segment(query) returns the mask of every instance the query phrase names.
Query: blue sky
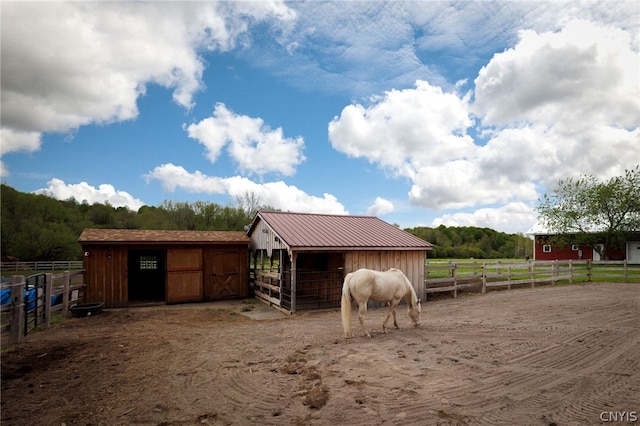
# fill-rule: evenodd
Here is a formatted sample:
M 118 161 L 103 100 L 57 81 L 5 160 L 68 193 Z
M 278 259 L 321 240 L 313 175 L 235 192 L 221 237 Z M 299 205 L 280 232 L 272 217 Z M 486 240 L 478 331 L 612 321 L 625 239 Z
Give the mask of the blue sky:
M 640 164 L 640 8 L 637 1 L 549 2 L 330 1 L 286 2 L 2 2 L 1 181 L 19 190 L 138 209 L 142 205 L 159 205 L 164 201 L 208 201 L 229 205 L 245 194 L 256 194 L 263 204 L 290 211 L 376 216 L 401 226 L 481 226 L 507 232 L 527 232 L 535 223 L 537 201 L 561 179 L 589 174 L 605 180 Z

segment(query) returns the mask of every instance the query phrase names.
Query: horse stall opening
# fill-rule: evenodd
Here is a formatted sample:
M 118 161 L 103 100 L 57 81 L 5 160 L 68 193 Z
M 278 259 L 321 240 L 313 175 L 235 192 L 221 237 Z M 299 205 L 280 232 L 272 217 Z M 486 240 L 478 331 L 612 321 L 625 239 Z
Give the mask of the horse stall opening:
M 166 250 L 129 250 L 128 255 L 128 299 L 130 303 L 139 303 L 146 302 L 165 301 L 165 296 L 166 282 L 165 278 L 166 274 Z
M 344 278 L 344 254 L 337 252 L 321 252 L 319 253 L 301 253 L 296 256 L 296 277 L 295 282 L 296 288 L 295 309 L 300 310 L 330 308 L 335 308 L 340 306 L 342 286 Z M 291 311 L 291 273 L 290 262 L 285 262 L 284 274 L 283 307 Z

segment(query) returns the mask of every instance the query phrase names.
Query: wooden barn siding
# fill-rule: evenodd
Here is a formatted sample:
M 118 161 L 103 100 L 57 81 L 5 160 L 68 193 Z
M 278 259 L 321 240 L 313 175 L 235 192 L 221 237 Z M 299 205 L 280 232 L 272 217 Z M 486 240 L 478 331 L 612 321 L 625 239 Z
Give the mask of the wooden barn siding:
M 150 249 L 157 250 L 168 249 L 172 247 L 160 246 L 114 246 L 110 249 L 103 245 L 83 245 L 83 251 L 90 254 L 83 258 L 84 262 L 85 275 L 84 280 L 86 285 L 85 298 L 87 303 L 103 302 L 107 308 L 128 307 L 128 250 L 135 250 Z M 249 296 L 248 273 L 248 255 L 246 246 L 230 245 L 204 247 L 204 261 L 200 259 L 201 273 L 206 278 L 212 279 L 212 271 L 213 259 L 207 259 L 212 256 L 219 250 L 237 250 L 238 256 L 239 292 L 237 297 L 245 297 Z M 176 271 L 193 266 L 186 263 L 181 265 L 174 262 L 171 267 Z
M 184 248 L 171 248 L 167 250 L 167 290 L 166 299 L 167 303 L 180 303 L 200 301 L 203 300 L 203 250 L 201 247 L 191 248 Z
M 106 307 L 123 307 L 127 305 L 128 296 L 127 279 L 126 273 L 128 264 L 127 249 L 116 247 L 110 248 L 103 246 L 84 246 L 83 251 L 89 254 L 84 257 L 85 273 L 85 282 L 86 286 L 84 298 L 87 303 L 104 302 Z
M 204 248 L 204 262 L 203 266 L 204 280 L 204 297 L 208 300 L 216 300 L 213 295 L 214 291 L 215 281 L 214 274 L 217 273 L 216 268 L 218 256 L 224 253 L 233 252 L 236 254 L 237 262 L 235 266 L 238 276 L 238 291 L 236 297 L 243 298 L 249 296 L 249 291 L 248 252 L 245 246 L 221 245 L 222 246 L 208 247 Z
M 426 293 L 424 280 L 426 255 L 426 251 L 414 250 L 410 251 L 406 250 L 373 250 L 371 251 L 357 251 L 345 253 L 345 274 L 356 271 L 361 268 L 365 268 L 382 271 L 385 271 L 391 268 L 397 268 L 404 272 L 407 277 L 411 282 L 419 298 L 423 298 Z
M 256 225 L 254 230 L 251 235 L 251 250 L 255 252 L 257 250 L 266 250 L 267 257 L 271 258 L 274 251 L 288 248 L 285 243 L 278 238 L 276 242 L 276 234 L 264 221 L 260 220 Z

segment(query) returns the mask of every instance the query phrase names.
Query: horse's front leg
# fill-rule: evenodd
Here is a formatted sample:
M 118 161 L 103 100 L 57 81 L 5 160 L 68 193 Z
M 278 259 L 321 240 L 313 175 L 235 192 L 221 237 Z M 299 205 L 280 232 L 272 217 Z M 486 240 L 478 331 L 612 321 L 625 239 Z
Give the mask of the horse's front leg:
M 365 315 L 367 310 L 367 304 L 366 302 L 362 304 L 359 304 L 359 313 L 358 317 L 360 322 L 363 334 L 364 335 L 368 337 L 371 337 L 370 333 L 369 333 L 365 327 L 364 322 Z

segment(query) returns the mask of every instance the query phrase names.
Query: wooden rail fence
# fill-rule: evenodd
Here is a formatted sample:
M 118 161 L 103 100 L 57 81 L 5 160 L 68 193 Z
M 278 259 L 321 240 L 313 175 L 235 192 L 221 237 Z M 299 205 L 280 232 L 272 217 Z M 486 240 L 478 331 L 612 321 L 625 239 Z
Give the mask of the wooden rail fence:
M 82 302 L 84 290 L 83 271 L 73 273 L 66 271 L 55 275 L 51 273 L 33 275 L 26 278 L 20 275 L 13 276 L 10 284 L 3 284 L 0 288 L 2 295 L 2 303 L 0 307 L 0 316 L 1 320 L 0 329 L 4 338 L 8 334 L 8 344 L 19 343 L 27 333 L 37 329 L 47 329 L 50 325 L 53 312 L 61 311 L 63 317 L 67 316 L 70 307 Z
M 48 271 L 67 270 L 71 271 L 83 269 L 83 260 L 77 261 L 22 261 L 0 262 L 0 271 Z
M 565 281 L 570 284 L 577 282 L 609 281 L 624 282 L 640 282 L 640 264 L 623 261 L 530 261 L 518 263 L 490 262 L 461 262 L 437 263 L 427 262 L 426 269 L 425 286 L 427 295 L 442 292 L 451 292 L 455 298 L 459 290 L 475 288 L 484 294 L 490 288 L 505 287 L 510 290 L 514 286 L 529 286 L 533 289 L 536 284 L 547 283 L 554 285 L 561 281 Z

